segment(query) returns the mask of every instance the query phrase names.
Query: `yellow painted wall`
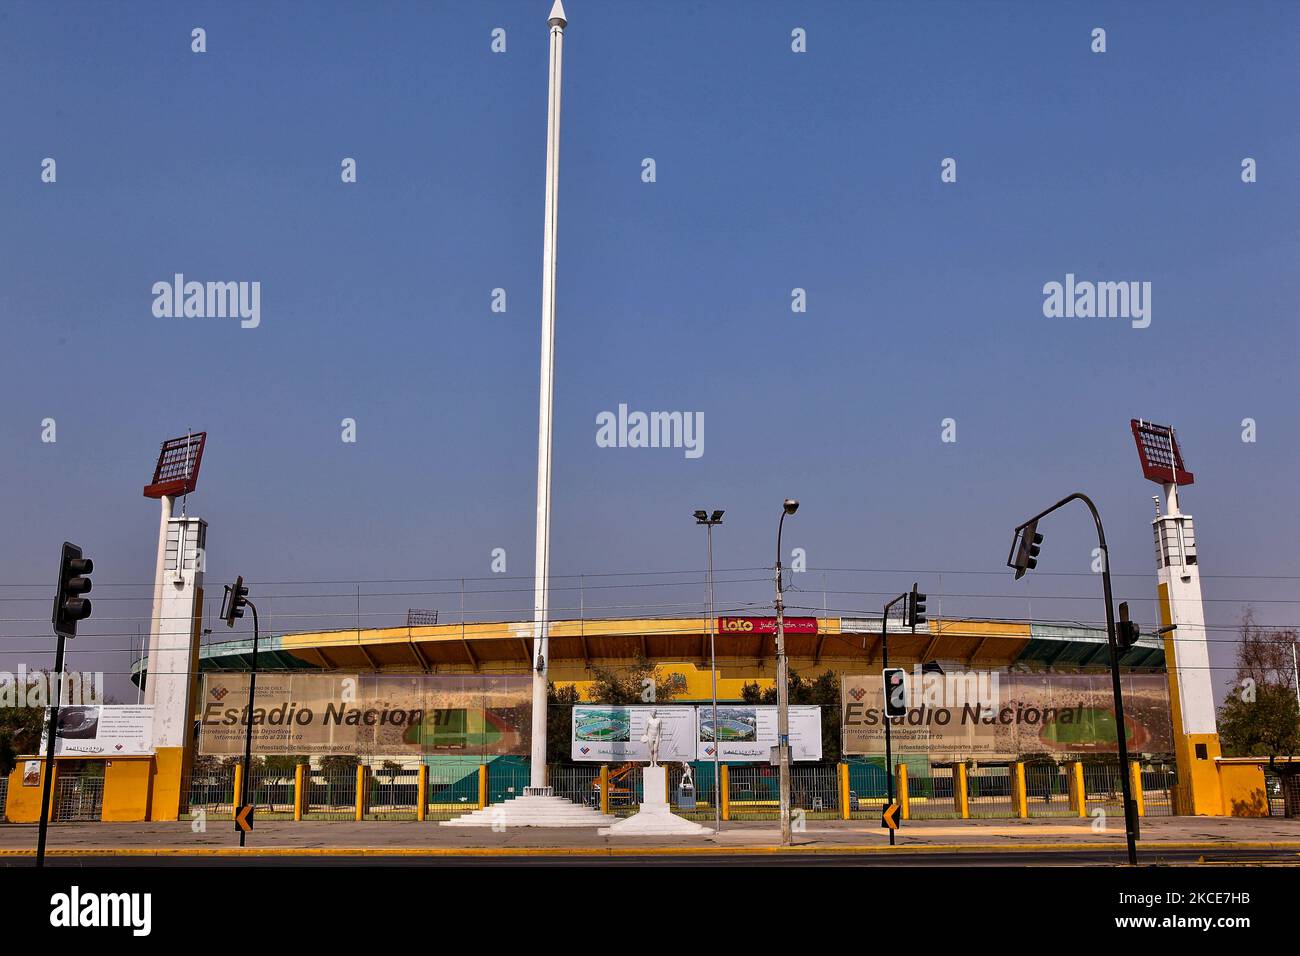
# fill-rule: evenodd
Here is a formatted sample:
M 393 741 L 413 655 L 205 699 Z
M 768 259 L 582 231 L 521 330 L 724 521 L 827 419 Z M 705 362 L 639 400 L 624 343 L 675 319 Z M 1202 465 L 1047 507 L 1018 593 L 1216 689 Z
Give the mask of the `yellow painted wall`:
M 1240 817 L 1259 817 L 1268 815 L 1269 809 L 1263 768 L 1257 764 L 1220 761 L 1217 766 L 1220 787 L 1222 794 L 1222 815 Z
M 27 759 L 19 758 L 17 766 L 9 777 L 5 816 L 6 822 L 17 823 L 34 823 L 39 821 L 41 796 L 45 761 L 41 759 L 42 773 L 41 780 L 36 787 L 24 787 L 22 783 L 23 769 Z M 51 796 L 52 800 L 55 792 L 52 788 Z
M 152 797 L 148 816 L 139 818 L 160 821 L 177 821 L 186 798 L 182 791 L 182 782 L 189 757 L 183 748 L 159 748 L 156 753 L 151 783 Z
M 150 782 L 153 775 L 153 759 L 148 757 L 133 758 L 116 758 L 106 762 L 102 814 L 102 821 L 123 822 L 137 822 L 149 819 L 151 789 Z

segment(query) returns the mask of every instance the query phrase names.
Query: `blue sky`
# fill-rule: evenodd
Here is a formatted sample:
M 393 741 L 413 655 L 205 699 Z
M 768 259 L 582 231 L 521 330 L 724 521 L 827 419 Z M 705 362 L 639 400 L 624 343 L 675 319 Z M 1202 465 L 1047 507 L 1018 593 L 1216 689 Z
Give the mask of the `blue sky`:
M 1211 623 L 1228 628 L 1248 604 L 1271 623 L 1300 622 L 1296 400 L 1300 9 L 1293 4 L 602 2 L 571 0 L 565 46 L 558 270 L 553 567 L 556 573 L 700 569 L 704 550 L 693 508 L 726 508 L 716 559 L 724 569 L 769 565 L 782 497 L 802 499 L 786 543 L 807 550 L 810 583 L 822 569 L 898 569 L 837 578 L 844 590 L 902 591 L 919 575 L 955 615 L 1096 619 L 1095 582 L 1088 573 L 1092 531 L 1083 511 L 1052 519 L 1040 568 L 1079 576 L 1012 581 L 1001 573 L 1011 526 L 1076 488 L 1098 500 L 1126 596 L 1152 621 L 1151 503 L 1127 426 L 1134 415 L 1176 424 L 1197 479 L 1183 503 L 1197 518 Z M 41 634 L 60 541 L 78 540 L 96 560 L 100 595 L 145 596 L 152 571 L 156 507 L 140 496 L 160 439 L 193 428 L 210 432 L 200 487 L 187 506 L 209 520 L 209 591 L 240 572 L 291 608 L 292 583 L 488 577 L 491 549 L 504 548 L 522 609 L 532 571 L 548 0 L 516 2 L 349 4 L 6 4 L 0 10 L 0 312 L 0 448 L 7 502 L 0 570 L 6 589 L 1 667 L 47 664 Z M 150 287 L 180 271 L 189 279 L 261 282 L 262 323 L 154 317 Z M 1152 283 L 1152 322 L 1044 318 L 1042 286 L 1066 277 Z M 704 413 L 706 451 L 597 448 L 595 415 L 619 407 Z M 147 624 L 148 606 L 129 602 L 87 624 L 81 666 L 124 661 L 123 635 Z M 878 607 L 877 598 L 842 593 L 826 606 Z M 446 594 L 393 599 L 455 611 Z M 760 601 L 763 591 L 737 584 L 722 600 Z M 57 159 L 58 183 L 40 182 L 42 158 Z M 342 158 L 357 159 L 358 183 L 340 182 Z M 942 158 L 957 159 L 957 183 L 940 183 Z M 1258 183 L 1241 182 L 1242 158 L 1258 161 Z M 791 313 L 792 288 L 807 289 L 807 313 Z M 1092 28 L 1107 29 L 1107 52 L 1090 52 Z M 207 53 L 190 52 L 193 27 L 207 30 Z M 339 441 L 344 417 L 357 420 L 357 443 Z M 57 443 L 40 442 L 44 418 L 57 420 Z M 791 52 L 793 28 L 807 30 L 807 53 Z M 1258 442 L 1240 440 L 1245 417 L 1257 420 Z M 490 52 L 495 27 L 506 29 L 507 52 Z M 507 312 L 489 310 L 496 287 L 507 290 Z M 657 182 L 641 182 L 643 158 L 656 160 Z M 957 419 L 957 442 L 939 440 L 947 417 Z M 1231 663 L 1229 630 L 1213 660 Z

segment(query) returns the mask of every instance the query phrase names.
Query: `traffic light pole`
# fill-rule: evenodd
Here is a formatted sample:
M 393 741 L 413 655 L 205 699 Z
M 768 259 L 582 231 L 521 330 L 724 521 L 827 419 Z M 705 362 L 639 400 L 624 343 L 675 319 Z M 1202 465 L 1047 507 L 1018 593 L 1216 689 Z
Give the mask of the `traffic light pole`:
M 54 692 L 50 711 L 44 768 L 36 866 L 42 869 L 44 865 L 50 807 L 59 712 L 63 686 L 63 676 L 65 649 L 65 637 L 60 633 L 57 637 L 57 644 L 54 679 L 57 683 Z
M 254 628 L 252 667 L 250 674 L 248 703 L 245 721 L 246 725 L 246 735 L 243 762 L 243 792 L 239 803 L 244 804 L 249 802 L 248 798 L 253 789 L 250 771 L 253 730 L 253 715 L 257 669 L 257 661 L 259 638 L 259 626 L 257 610 L 254 603 L 245 599 L 244 605 L 252 609 Z M 246 833 L 242 828 L 239 833 L 239 844 L 241 848 L 246 844 Z
M 892 734 L 891 730 L 892 720 L 888 715 L 888 690 L 881 682 L 886 696 L 882 701 L 882 713 L 884 717 L 886 750 L 887 808 L 894 803 L 894 777 L 892 757 Z M 881 635 L 882 657 L 882 675 L 889 666 L 887 621 L 890 608 L 908 596 L 900 595 L 886 604 L 882 611 Z M 889 844 L 895 846 L 895 830 L 891 827 L 889 831 Z
M 1085 494 L 1075 492 L 1026 521 L 1021 528 L 1033 523 L 1077 499 L 1085 504 L 1093 517 L 1103 564 L 1102 572 L 1111 676 L 1117 728 L 1117 741 L 1124 810 L 1128 861 L 1130 865 L 1137 865 L 1136 843 L 1137 835 L 1136 807 L 1131 792 L 1127 735 L 1123 707 L 1117 640 L 1108 549 L 1100 516 L 1092 500 Z

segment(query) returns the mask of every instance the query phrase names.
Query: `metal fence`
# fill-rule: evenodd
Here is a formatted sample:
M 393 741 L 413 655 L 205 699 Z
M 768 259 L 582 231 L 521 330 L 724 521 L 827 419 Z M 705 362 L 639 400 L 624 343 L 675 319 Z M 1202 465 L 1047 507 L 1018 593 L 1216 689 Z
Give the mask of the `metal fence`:
M 333 820 L 354 820 L 356 815 L 357 779 L 355 766 L 310 772 L 307 776 L 306 793 L 304 803 L 304 819 Z
M 415 767 L 370 766 L 367 779 L 365 820 L 416 820 L 420 778 Z M 779 770 L 771 765 L 732 765 L 728 767 L 730 819 L 737 820 L 777 820 L 779 813 Z M 304 776 L 304 820 L 354 820 L 357 814 L 356 766 L 309 770 Z M 426 819 L 445 820 L 476 808 L 479 800 L 479 765 L 435 764 L 428 767 Z M 837 819 L 843 816 L 838 765 L 792 765 L 791 770 L 791 807 L 809 819 Z M 959 818 L 952 768 L 908 764 L 909 816 L 915 820 Z M 1027 813 L 1032 817 L 1074 817 L 1070 796 L 1071 766 L 1027 763 L 1024 768 Z M 972 819 L 1014 818 L 1013 775 L 1009 766 L 971 768 L 967 774 L 968 810 Z M 261 818 L 293 818 L 296 781 L 293 768 L 253 765 L 248 793 Z M 674 813 L 705 823 L 713 819 L 717 789 L 711 762 L 693 764 L 694 794 L 681 794 L 682 765 L 668 763 L 668 799 Z M 234 815 L 234 764 L 192 772 L 186 784 L 190 814 Z M 886 774 L 880 763 L 850 761 L 847 765 L 849 819 L 877 819 L 886 802 Z M 600 764 L 549 766 L 547 779 L 557 796 L 592 808 L 600 808 Z M 104 780 L 70 775 L 59 776 L 59 799 L 67 804 L 60 819 L 99 819 Z M 608 765 L 609 813 L 621 816 L 633 815 L 645 799 L 642 764 Z M 1084 764 L 1085 812 L 1099 807 L 1122 814 L 1122 782 L 1119 766 Z M 1146 816 L 1168 816 L 1176 811 L 1174 770 L 1164 766 L 1147 766 L 1140 771 Z M 487 772 L 487 801 L 492 805 L 522 794 L 530 779 L 526 762 L 490 761 Z M 1282 795 L 1276 777 L 1267 776 L 1271 813 L 1283 815 Z M 4 790 L 0 788 L 0 816 L 4 805 Z
M 234 765 L 207 769 L 191 770 L 188 782 L 183 791 L 188 793 L 189 815 L 194 816 L 201 812 L 209 816 L 227 815 L 233 817 L 234 809 Z
M 951 819 L 959 816 L 955 799 L 953 768 L 933 767 L 927 772 L 913 772 L 909 767 L 908 780 L 909 814 L 911 819 Z
M 1029 817 L 1052 817 L 1077 815 L 1077 811 L 1071 809 L 1069 778 L 1069 768 L 1054 764 L 1025 764 L 1025 791 L 1027 812 Z
M 581 805 L 598 808 L 600 804 L 600 767 L 596 765 L 579 765 L 575 766 L 552 766 L 549 770 L 548 778 L 555 795 Z
M 9 778 L 6 774 L 5 776 L 0 776 L 0 822 L 4 822 L 7 806 L 7 795 Z
M 254 804 L 256 816 L 263 818 L 292 818 L 294 810 L 295 788 L 295 770 L 291 767 L 287 769 L 283 767 L 271 768 L 255 763 L 250 767 L 249 782 L 245 787 L 244 802 Z
M 76 821 L 97 821 L 101 820 L 104 786 L 104 777 L 73 774 L 66 775 L 55 773 L 55 802 L 53 818 L 55 822 Z
M 1175 798 L 1176 776 L 1173 768 L 1161 767 L 1149 767 L 1141 770 L 1141 783 L 1145 816 L 1170 816 L 1175 814 Z
M 848 766 L 849 786 L 849 810 L 851 819 L 864 819 L 878 817 L 883 810 L 886 802 L 888 780 L 883 766 L 862 762 L 850 762 Z
M 367 779 L 366 808 L 365 819 L 380 820 L 391 820 L 416 819 L 419 787 L 419 770 L 382 766 L 370 767 Z
M 1090 811 L 1096 808 L 1102 808 L 1109 813 L 1123 814 L 1123 786 L 1122 771 L 1118 765 L 1093 765 L 1085 764 L 1083 768 L 1085 797 L 1085 809 Z
M 980 767 L 968 771 L 968 800 L 970 818 L 1010 818 L 1016 816 L 1012 792 L 1013 787 L 1010 767 Z

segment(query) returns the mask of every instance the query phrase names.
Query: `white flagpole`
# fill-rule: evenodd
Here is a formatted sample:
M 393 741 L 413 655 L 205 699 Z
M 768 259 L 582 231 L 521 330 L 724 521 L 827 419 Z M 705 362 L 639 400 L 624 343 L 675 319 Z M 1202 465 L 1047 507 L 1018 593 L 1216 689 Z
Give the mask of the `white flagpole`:
M 532 732 L 530 760 L 530 791 L 546 794 L 547 708 L 549 609 L 549 565 L 553 396 L 556 251 L 562 58 L 564 30 L 567 22 L 561 0 L 556 0 L 549 15 L 550 35 L 547 149 L 542 301 L 542 320 L 540 372 L 534 604 Z

